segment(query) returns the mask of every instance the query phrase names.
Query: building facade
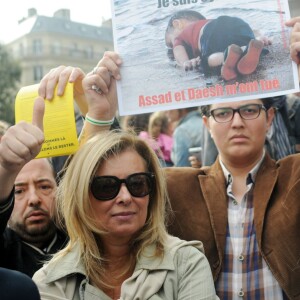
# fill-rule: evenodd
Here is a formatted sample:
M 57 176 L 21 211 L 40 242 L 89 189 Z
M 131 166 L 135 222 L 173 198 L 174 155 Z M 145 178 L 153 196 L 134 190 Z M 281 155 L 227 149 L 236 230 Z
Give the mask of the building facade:
M 95 66 L 105 51 L 113 49 L 113 41 L 111 21 L 98 27 L 71 21 L 69 9 L 61 9 L 54 13 L 53 17 L 40 16 L 34 8 L 28 10 L 28 16 L 19 21 L 18 36 L 14 38 L 11 42 L 7 44 L 7 48 L 20 63 L 22 70 L 22 76 L 20 86 L 24 86 L 34 84 L 40 82 L 41 78 L 51 69 L 60 65 L 73 66 L 78 66 L 88 73 Z

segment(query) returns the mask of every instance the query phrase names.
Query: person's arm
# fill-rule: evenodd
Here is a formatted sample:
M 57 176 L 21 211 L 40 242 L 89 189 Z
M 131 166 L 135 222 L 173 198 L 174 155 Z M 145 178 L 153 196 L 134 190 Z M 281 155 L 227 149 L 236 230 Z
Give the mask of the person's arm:
M 44 140 L 43 127 L 44 105 L 44 100 L 40 97 L 38 97 L 35 102 L 33 112 L 32 124 L 22 121 L 15 125 L 10 127 L 1 139 L 0 148 L 0 204 L 6 201 L 13 189 L 15 180 L 19 172 L 27 162 L 36 157 L 40 150 Z
M 68 66 L 60 66 L 49 71 L 43 78 L 40 83 L 39 90 L 39 95 L 51 101 L 54 96 L 54 92 L 57 85 L 57 95 L 61 97 L 64 93 L 67 82 L 74 83 L 74 98 L 81 112 L 82 116 L 86 117 L 86 113 L 92 119 L 104 122 L 111 120 L 115 117 L 117 108 L 117 100 L 116 85 L 115 81 L 120 79 L 120 73 L 119 66 L 122 62 L 117 53 L 108 51 L 104 53 L 103 57 L 94 69 L 86 75 L 80 68 Z M 114 119 L 111 125 L 103 126 L 97 126 L 85 121 L 82 127 L 79 137 L 79 141 L 80 145 L 84 144 L 90 136 L 101 131 L 120 128 L 118 121 Z M 67 167 L 72 158 L 72 154 L 66 158 L 62 171 Z
M 115 118 L 117 109 L 117 98 L 116 81 L 121 79 L 119 66 L 123 63 L 120 57 L 116 52 L 107 51 L 92 72 L 88 73 L 82 81 L 82 85 L 88 106 L 88 111 L 87 115 L 93 120 L 97 120 L 99 122 L 107 122 Z M 109 130 L 111 125 L 104 126 L 100 126 L 93 124 L 86 119 L 80 137 L 80 144 L 84 144 L 89 137 L 101 131 L 105 131 Z M 95 87 L 99 90 L 98 91 L 94 89 Z
M 115 115 L 117 107 L 117 101 L 115 81 L 120 79 L 120 72 L 119 67 L 122 62 L 118 54 L 114 52 L 107 51 L 94 69 L 86 75 L 79 67 L 61 66 L 51 69 L 42 79 L 39 86 L 39 95 L 45 99 L 50 100 L 54 97 L 54 92 L 57 85 L 57 95 L 61 97 L 64 93 L 67 82 L 74 83 L 74 98 L 79 108 L 82 115 L 85 116 L 88 112 L 88 116 L 94 119 L 105 121 L 111 120 Z M 104 126 L 104 128 L 99 128 L 85 124 L 84 132 L 90 132 L 92 133 L 95 128 L 95 131 L 107 130 L 110 126 Z M 117 122 L 115 122 L 111 125 L 116 126 Z M 100 88 L 97 92 L 95 88 Z

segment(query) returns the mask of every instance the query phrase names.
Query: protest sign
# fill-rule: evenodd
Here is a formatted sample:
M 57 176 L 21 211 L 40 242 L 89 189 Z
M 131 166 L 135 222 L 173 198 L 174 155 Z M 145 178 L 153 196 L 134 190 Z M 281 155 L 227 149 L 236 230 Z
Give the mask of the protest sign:
M 228 102 L 275 96 L 292 93 L 299 90 L 299 81 L 296 65 L 290 58 L 289 49 L 289 40 L 290 28 L 285 26 L 285 21 L 290 18 L 288 0 L 251 0 L 247 1 L 233 0 L 150 0 L 146 1 L 136 0 L 119 1 L 112 0 L 112 17 L 115 49 L 120 55 L 123 61 L 121 72 L 122 79 L 118 84 L 119 111 L 120 115 L 136 114 L 209 104 L 217 102 Z M 211 41 L 215 42 L 223 38 L 225 44 L 228 34 L 234 35 L 236 29 L 240 29 L 242 21 L 252 30 L 256 40 L 265 41 L 255 69 L 248 74 L 245 65 L 238 69 L 236 78 L 230 79 L 225 79 L 221 76 L 222 64 L 207 69 L 203 66 L 206 58 L 203 53 L 211 45 Z M 206 20 L 198 33 L 193 32 L 191 38 L 194 42 L 193 48 L 189 50 L 186 42 L 185 48 L 190 60 L 199 60 L 199 67 L 186 71 L 173 57 L 175 47 L 178 43 L 178 36 L 173 40 L 166 35 L 166 30 L 175 14 L 183 10 L 191 10 L 200 13 Z M 238 22 L 232 24 L 234 30 L 226 30 L 226 26 L 221 22 L 215 31 L 220 35 L 207 39 L 209 24 L 222 16 L 227 16 L 231 18 L 238 18 Z M 240 45 L 243 52 L 238 59 L 242 59 L 249 49 L 249 44 L 252 51 L 256 46 L 242 40 Z M 219 47 L 217 53 L 226 54 L 227 44 L 221 52 Z
M 45 100 L 44 130 L 45 140 L 39 153 L 36 158 L 60 156 L 65 155 L 69 155 L 75 152 L 78 148 L 78 143 L 74 113 L 73 92 L 73 83 L 67 83 L 63 96 L 57 96 L 57 88 L 55 89 L 54 98 L 51 100 Z M 22 120 L 29 122 L 31 122 L 34 102 L 38 94 L 39 83 L 21 88 L 16 97 L 15 106 L 15 117 L 16 123 Z

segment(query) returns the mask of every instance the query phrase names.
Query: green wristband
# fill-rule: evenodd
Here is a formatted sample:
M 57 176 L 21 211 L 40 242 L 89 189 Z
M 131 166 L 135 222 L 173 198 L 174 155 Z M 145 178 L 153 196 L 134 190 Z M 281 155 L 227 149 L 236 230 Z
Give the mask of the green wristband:
M 110 120 L 105 121 L 99 120 L 94 119 L 88 116 L 88 114 L 86 114 L 85 119 L 87 122 L 93 125 L 98 126 L 109 126 L 113 124 L 114 120 L 114 118 Z

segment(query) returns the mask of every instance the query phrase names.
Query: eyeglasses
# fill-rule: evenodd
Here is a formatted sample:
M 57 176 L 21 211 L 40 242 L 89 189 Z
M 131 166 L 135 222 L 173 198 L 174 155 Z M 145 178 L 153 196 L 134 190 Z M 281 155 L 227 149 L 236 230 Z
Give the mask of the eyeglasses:
M 98 200 L 102 201 L 106 201 L 111 200 L 117 196 L 120 190 L 122 183 L 124 183 L 132 196 L 137 197 L 143 197 L 151 193 L 153 189 L 155 177 L 153 173 L 135 173 L 130 175 L 124 179 L 120 179 L 114 176 L 97 176 L 93 178 L 91 185 L 91 191 L 94 197 Z
M 238 112 L 241 118 L 245 120 L 252 120 L 258 118 L 261 112 L 261 110 L 268 110 L 261 104 L 248 104 L 250 105 L 245 105 L 235 109 L 233 108 L 227 107 L 214 109 L 210 111 L 209 116 L 212 116 L 216 122 L 221 123 L 225 123 L 231 121 L 233 118 L 235 113 Z

